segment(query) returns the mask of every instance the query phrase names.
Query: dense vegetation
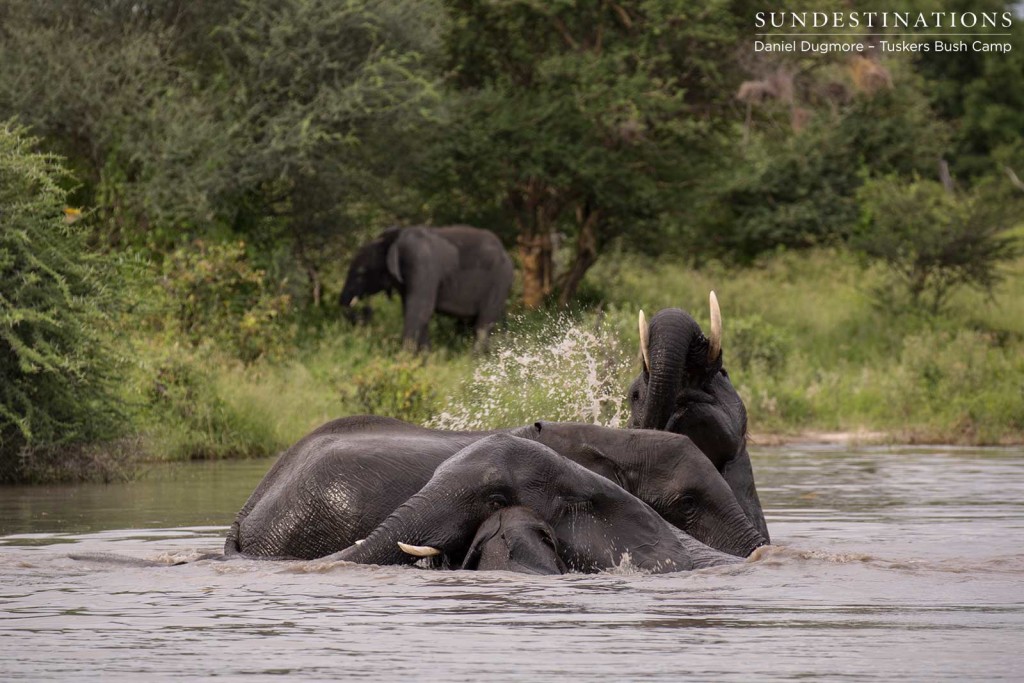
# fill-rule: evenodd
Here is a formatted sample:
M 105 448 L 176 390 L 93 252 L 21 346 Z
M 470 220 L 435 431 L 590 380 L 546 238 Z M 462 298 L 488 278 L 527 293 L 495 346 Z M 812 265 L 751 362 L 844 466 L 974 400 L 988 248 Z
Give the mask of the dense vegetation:
M 1021 227 L 1024 210 L 1024 19 L 1015 22 L 1010 53 L 843 55 L 753 53 L 753 4 L 653 0 L 549 2 L 315 0 L 183 2 L 0 0 L 0 243 L 0 480 L 117 475 L 137 457 L 202 458 L 270 454 L 330 416 L 372 411 L 441 424 L 498 425 L 538 416 L 616 421 L 636 346 L 635 309 L 682 305 L 702 316 L 708 288 L 719 290 L 726 314 L 727 358 L 757 430 L 878 429 L 901 438 L 977 442 L 1021 440 L 1024 429 Z M 434 351 L 422 358 L 398 353 L 399 304 L 383 300 L 369 328 L 343 322 L 335 301 L 353 247 L 391 224 L 467 222 L 496 231 L 518 261 L 516 302 L 489 358 L 473 359 L 458 324 L 433 322 Z M 527 357 L 538 369 L 504 384 L 494 379 L 521 372 Z M 977 11 L 1010 7 L 988 0 Z

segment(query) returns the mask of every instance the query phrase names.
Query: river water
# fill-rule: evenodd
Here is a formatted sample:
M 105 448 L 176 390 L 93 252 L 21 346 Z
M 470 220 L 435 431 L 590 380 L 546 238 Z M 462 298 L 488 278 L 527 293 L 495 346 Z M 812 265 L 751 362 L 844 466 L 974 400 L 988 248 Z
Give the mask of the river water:
M 181 566 L 135 567 L 70 560 L 68 552 L 107 552 L 169 562 L 220 549 L 228 523 L 268 467 L 269 461 L 195 464 L 153 469 L 144 479 L 128 484 L 0 489 L 0 676 L 3 680 L 185 678 L 267 678 L 421 680 L 806 680 L 1024 680 L 1024 450 L 1012 449 L 805 447 L 753 449 L 755 471 L 775 546 L 744 565 L 657 576 L 626 573 L 553 577 L 354 566 L 316 562 L 199 561 Z

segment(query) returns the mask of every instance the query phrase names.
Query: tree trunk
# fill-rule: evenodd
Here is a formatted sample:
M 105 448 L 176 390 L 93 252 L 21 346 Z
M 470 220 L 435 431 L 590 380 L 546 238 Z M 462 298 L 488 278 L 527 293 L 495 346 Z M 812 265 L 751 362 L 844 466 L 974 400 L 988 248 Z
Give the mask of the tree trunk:
M 526 236 L 521 234 L 518 242 L 523 281 L 523 303 L 527 308 L 536 309 L 543 305 L 545 298 L 552 292 L 552 243 L 550 233 Z
M 509 190 L 508 203 L 514 210 L 519 235 L 517 240 L 523 281 L 523 303 L 527 308 L 534 309 L 541 307 L 545 299 L 553 290 L 553 256 L 552 227 L 560 211 L 561 204 L 559 200 L 542 181 L 531 179 Z
M 319 308 L 321 304 L 322 294 L 322 284 L 318 269 L 313 259 L 309 258 L 307 252 L 302 236 L 301 230 L 293 226 L 293 233 L 295 248 L 295 252 L 300 264 L 305 270 L 309 280 L 311 300 L 314 306 Z
M 599 210 L 593 210 L 581 205 L 577 210 L 577 220 L 580 224 L 574 261 L 571 268 L 562 279 L 558 301 L 559 306 L 564 308 L 572 301 L 580 284 L 588 269 L 596 262 L 598 254 L 597 247 L 596 227 L 599 220 Z

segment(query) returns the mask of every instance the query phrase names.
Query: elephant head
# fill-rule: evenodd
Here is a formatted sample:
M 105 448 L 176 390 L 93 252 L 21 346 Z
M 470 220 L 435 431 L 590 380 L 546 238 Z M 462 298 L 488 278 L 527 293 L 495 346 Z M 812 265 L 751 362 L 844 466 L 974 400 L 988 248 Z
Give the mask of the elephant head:
M 558 543 L 553 529 L 530 509 L 522 506 L 515 506 L 499 510 L 491 516 L 479 527 L 463 562 L 462 568 L 470 570 L 501 570 L 540 575 L 553 575 L 566 573 L 567 567 L 558 555 Z
M 741 506 L 731 488 L 707 457 L 685 436 L 660 431 L 616 430 L 592 425 L 538 421 L 533 426 L 514 430 L 515 435 L 537 441 L 590 470 L 611 480 L 650 505 L 667 521 L 703 544 L 738 557 L 746 557 L 758 547 L 767 542 Z
M 350 265 L 345 283 L 339 299 L 340 305 L 344 308 L 354 308 L 360 299 L 384 291 L 390 295 L 399 285 L 401 278 L 396 276 L 397 270 L 397 253 L 394 246 L 400 232 L 400 228 L 390 228 L 372 241 L 362 246 L 356 253 Z
M 691 555 L 675 529 L 646 504 L 606 478 L 592 472 L 536 442 L 505 434 L 496 434 L 471 444 L 438 467 L 429 483 L 396 510 L 362 542 L 333 555 L 332 559 L 375 564 L 410 564 L 419 556 L 439 556 L 448 566 L 461 566 L 467 559 L 473 540 L 481 526 L 497 511 L 512 506 L 528 507 L 553 530 L 560 559 L 570 571 L 591 572 L 619 565 L 627 560 L 634 566 L 651 571 L 680 571 L 694 567 Z
M 722 342 L 722 319 L 715 292 L 710 293 L 711 332 L 707 337 L 693 318 L 685 311 L 673 308 L 659 311 L 648 324 L 641 310 L 639 320 L 643 370 L 630 386 L 629 395 L 631 410 L 630 426 L 634 428 L 663 430 L 688 436 L 715 466 L 732 489 L 740 505 L 765 539 L 769 537 L 754 481 L 751 463 L 746 447 L 747 416 L 745 408 L 723 365 Z

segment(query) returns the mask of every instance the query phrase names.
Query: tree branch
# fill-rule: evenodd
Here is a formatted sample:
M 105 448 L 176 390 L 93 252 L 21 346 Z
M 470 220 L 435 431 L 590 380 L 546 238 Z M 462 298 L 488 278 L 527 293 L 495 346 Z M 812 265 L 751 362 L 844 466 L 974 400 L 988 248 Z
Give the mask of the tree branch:
M 1019 178 L 1011 167 L 1004 165 L 1003 168 L 1013 186 L 1022 191 L 1024 191 L 1024 182 Z

